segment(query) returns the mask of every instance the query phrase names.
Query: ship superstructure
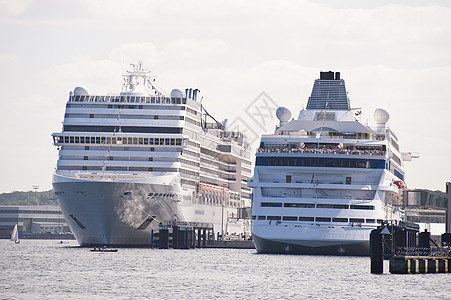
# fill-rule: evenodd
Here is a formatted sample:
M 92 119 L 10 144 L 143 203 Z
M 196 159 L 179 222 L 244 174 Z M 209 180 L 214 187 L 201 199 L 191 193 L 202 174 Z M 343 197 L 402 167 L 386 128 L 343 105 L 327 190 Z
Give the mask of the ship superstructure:
M 251 173 L 250 150 L 241 132 L 227 131 L 224 123 L 218 122 L 208 114 L 199 100 L 199 89 L 174 90 L 167 96 L 156 86 L 155 79 L 137 63 L 125 76 L 121 94 L 91 95 L 85 87 L 77 87 L 70 94 L 66 107 L 62 132 L 53 134 L 54 145 L 59 149 L 57 168 L 53 178 L 54 189 L 65 217 L 80 245 L 141 246 L 150 246 L 150 230 L 158 228 L 158 224 L 172 221 L 211 224 L 216 234 L 223 235 L 228 231 L 242 233 L 247 223 L 237 217 L 243 209 L 250 206 L 250 189 L 245 184 Z
M 410 160 L 409 154 L 400 152 L 398 138 L 387 126 L 389 115 L 384 109 L 377 109 L 374 114 L 378 127 L 365 126 L 359 121 L 360 109 L 352 109 L 347 94 L 344 80 L 340 78 L 340 72 L 321 72 L 320 79 L 315 80 L 311 96 L 308 101 L 306 109 L 301 110 L 297 119 L 291 119 L 291 112 L 286 108 L 282 107 L 276 110 L 280 123 L 273 134 L 262 136 L 260 146 L 256 154 L 256 162 L 254 174 L 248 185 L 253 188 L 252 219 L 252 236 L 258 252 L 269 253 L 329 254 L 346 255 L 369 255 L 369 232 L 385 221 L 402 222 L 405 216 L 400 208 L 402 197 L 402 192 L 406 187 L 403 160 Z

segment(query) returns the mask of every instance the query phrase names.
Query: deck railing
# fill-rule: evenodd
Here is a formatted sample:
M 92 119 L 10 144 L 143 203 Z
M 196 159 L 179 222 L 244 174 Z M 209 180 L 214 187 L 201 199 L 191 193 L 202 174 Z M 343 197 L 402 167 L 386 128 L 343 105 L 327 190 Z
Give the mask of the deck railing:
M 269 148 L 259 148 L 256 153 L 293 153 L 322 154 L 327 154 L 362 155 L 385 156 L 386 152 L 382 150 L 365 150 L 351 149 L 353 150 L 345 149 L 332 149 L 302 148 L 274 147 Z

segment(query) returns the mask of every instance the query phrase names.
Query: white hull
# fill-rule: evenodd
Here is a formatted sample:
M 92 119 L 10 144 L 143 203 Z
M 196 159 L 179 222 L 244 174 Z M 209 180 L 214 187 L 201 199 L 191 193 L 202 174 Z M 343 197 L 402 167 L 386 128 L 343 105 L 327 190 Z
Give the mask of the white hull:
M 322 225 L 314 224 L 287 224 L 289 222 L 276 224 L 276 222 L 272 221 L 273 225 L 268 225 L 268 221 L 263 221 L 267 224 L 261 224 L 257 221 L 254 221 L 252 232 L 254 241 L 256 248 L 259 253 L 294 253 L 301 254 L 330 255 L 368 255 L 369 243 L 368 237 L 370 232 L 378 226 L 366 226 L 336 225 L 326 224 Z
M 102 180 L 90 180 L 54 175 L 53 183 L 54 189 L 58 196 L 60 206 L 67 221 L 78 242 L 82 246 L 100 245 L 146 247 L 151 246 L 151 230 L 157 230 L 159 222 L 166 222 L 176 219 L 183 222 L 195 222 L 212 224 L 216 234 L 223 229 L 232 232 L 243 233 L 243 222 L 227 223 L 227 216 L 236 215 L 236 209 L 196 204 L 192 204 L 191 198 L 183 200 L 190 191 L 182 191 L 176 180 L 177 176 L 172 175 L 155 177 L 144 179 L 114 181 Z M 152 193 L 175 195 L 172 197 L 148 196 Z M 139 229 L 147 220 L 153 220 L 144 228 Z M 221 216 L 224 216 L 224 224 L 221 224 Z M 180 196 L 185 192 L 185 197 Z

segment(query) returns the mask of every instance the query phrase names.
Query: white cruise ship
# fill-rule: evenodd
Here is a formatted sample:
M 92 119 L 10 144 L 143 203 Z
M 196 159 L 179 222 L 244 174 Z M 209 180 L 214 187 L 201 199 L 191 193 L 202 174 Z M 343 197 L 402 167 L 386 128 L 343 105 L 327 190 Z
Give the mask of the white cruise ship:
M 154 78 L 137 63 L 125 76 L 121 94 L 91 95 L 85 87 L 77 87 L 70 94 L 66 107 L 62 132 L 52 134 L 54 145 L 58 147 L 59 155 L 56 171 L 53 177 L 53 187 L 64 215 L 79 244 L 83 246 L 103 245 L 114 246 L 151 246 L 151 229 L 157 229 L 159 223 L 180 222 L 209 224 L 214 227 L 215 235 L 235 232 L 239 234 L 246 230 L 250 231 L 250 225 L 238 217 L 245 207 L 250 207 L 250 190 L 245 183 L 251 175 L 250 150 L 242 133 L 225 131 L 225 123 L 218 122 L 205 111 L 199 98 L 199 89 L 187 89 L 183 92 L 174 88 L 168 97 L 156 86 Z
M 320 73 L 320 78 L 315 81 L 306 109 L 301 110 L 297 119 L 291 119 L 291 111 L 281 106 L 276 113 L 280 121 L 273 135 L 262 135 L 260 147 L 256 154 L 256 162 L 254 174 L 248 185 L 253 188 L 252 213 L 252 237 L 259 253 L 286 253 L 340 255 L 369 255 L 369 236 L 371 231 L 384 221 L 404 221 L 404 215 L 400 207 L 402 200 L 402 191 L 406 188 L 403 160 L 410 160 L 410 153 L 400 153 L 398 138 L 386 125 L 389 115 L 384 109 L 377 109 L 373 114 L 378 127 L 368 127 L 359 121 L 360 109 L 351 109 L 344 82 L 339 73 L 329 72 Z

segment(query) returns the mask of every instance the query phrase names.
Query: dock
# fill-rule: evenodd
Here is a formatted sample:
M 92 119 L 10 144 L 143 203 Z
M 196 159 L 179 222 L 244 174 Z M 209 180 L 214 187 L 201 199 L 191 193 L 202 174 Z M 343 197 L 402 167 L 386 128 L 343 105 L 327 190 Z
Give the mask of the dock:
M 451 233 L 444 233 L 441 237 L 441 245 L 439 245 L 431 239 L 430 233 L 426 231 L 419 233 L 417 227 L 410 223 L 401 222 L 399 223 L 386 223 L 373 230 L 370 235 L 370 245 L 371 273 L 376 274 L 383 274 L 383 259 L 389 259 L 389 272 L 392 274 L 414 274 L 437 273 L 451 273 Z
M 214 232 L 212 224 L 192 222 L 174 222 L 162 223 L 159 224 L 158 232 L 151 231 L 151 247 L 161 249 L 180 249 L 203 248 L 222 248 L 245 249 L 256 249 L 252 241 L 248 239 L 242 239 L 235 236 L 233 238 L 227 237 L 215 239 Z
M 395 274 L 411 274 L 434 273 L 451 273 L 451 257 L 442 257 L 420 256 L 394 256 L 390 258 L 389 269 L 390 273 Z

